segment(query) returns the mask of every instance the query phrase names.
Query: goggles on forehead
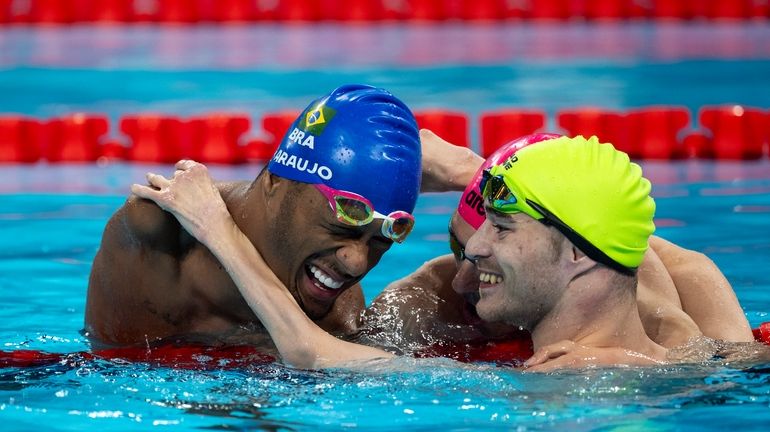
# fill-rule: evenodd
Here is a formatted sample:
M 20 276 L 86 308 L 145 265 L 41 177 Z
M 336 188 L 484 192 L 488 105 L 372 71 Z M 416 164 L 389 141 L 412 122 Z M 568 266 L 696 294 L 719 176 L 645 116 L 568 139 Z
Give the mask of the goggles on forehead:
M 548 226 L 552 226 L 559 231 L 584 253 L 595 261 L 601 263 L 622 273 L 631 275 L 635 273 L 635 269 L 624 266 L 611 258 L 570 227 L 555 215 L 539 204 L 526 197 L 512 182 L 508 183 L 502 173 L 506 170 L 501 166 L 494 166 L 483 171 L 480 189 L 487 205 L 496 211 L 505 214 L 524 213 Z
M 322 193 L 327 200 L 338 221 L 353 226 L 362 226 L 370 223 L 375 219 L 382 219 L 381 234 L 397 243 L 402 243 L 411 231 L 414 225 L 414 217 L 406 211 L 394 211 L 387 215 L 376 212 L 370 201 L 364 197 L 355 193 L 332 188 L 324 184 L 314 184 L 317 190 Z

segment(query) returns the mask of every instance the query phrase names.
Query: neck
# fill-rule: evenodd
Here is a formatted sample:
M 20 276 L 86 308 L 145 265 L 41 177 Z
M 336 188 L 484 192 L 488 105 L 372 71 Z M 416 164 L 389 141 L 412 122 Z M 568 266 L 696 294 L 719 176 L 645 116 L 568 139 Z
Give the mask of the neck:
M 613 347 L 626 349 L 656 357 L 660 355 L 662 348 L 653 342 L 645 333 L 639 314 L 634 290 L 612 285 L 605 268 L 585 274 L 570 282 L 564 295 L 557 305 L 531 330 L 535 350 L 560 341 L 569 340 L 581 345 L 594 348 L 604 348 Z
M 262 191 L 261 185 L 257 179 L 257 183 L 241 182 L 230 184 L 221 189 L 222 196 L 235 223 L 260 253 L 264 255 L 264 251 L 271 246 L 265 244 L 267 235 L 265 235 L 266 225 L 265 221 L 269 220 L 266 208 L 265 197 Z

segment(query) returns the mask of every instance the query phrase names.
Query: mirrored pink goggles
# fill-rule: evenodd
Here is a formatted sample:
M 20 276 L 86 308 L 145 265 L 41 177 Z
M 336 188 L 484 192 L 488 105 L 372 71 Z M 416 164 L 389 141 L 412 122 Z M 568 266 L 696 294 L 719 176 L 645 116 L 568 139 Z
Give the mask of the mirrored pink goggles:
M 381 229 L 382 235 L 398 243 L 402 243 L 413 229 L 415 221 L 412 215 L 404 211 L 395 211 L 385 215 L 375 211 L 373 206 L 369 200 L 362 196 L 352 192 L 335 189 L 324 184 L 314 184 L 315 188 L 326 197 L 332 210 L 339 221 L 352 226 L 362 226 L 371 223 L 375 218 L 383 221 Z

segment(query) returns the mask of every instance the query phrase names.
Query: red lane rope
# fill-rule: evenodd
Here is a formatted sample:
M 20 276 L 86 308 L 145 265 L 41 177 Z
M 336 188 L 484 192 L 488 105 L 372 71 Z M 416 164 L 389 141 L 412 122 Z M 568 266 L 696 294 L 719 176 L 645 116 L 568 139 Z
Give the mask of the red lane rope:
M 53 353 L 36 350 L 24 350 L 0 351 L 0 368 L 24 368 L 76 364 L 86 361 L 100 360 L 148 363 L 155 366 L 170 367 L 185 369 L 232 369 L 269 364 L 276 361 L 275 357 L 263 353 L 254 347 L 242 346 L 211 347 L 195 345 L 167 345 L 154 348 L 131 347 L 69 353 Z M 525 337 L 501 341 L 477 341 L 460 344 L 444 343 L 432 345 L 416 354 L 418 358 L 445 357 L 464 362 L 489 362 L 501 365 L 518 365 L 533 354 L 531 340 Z M 770 322 L 765 322 L 753 331 L 755 340 L 770 346 Z
M 121 0 L 0 0 L 0 24 L 70 24 L 84 22 L 115 23 L 169 23 L 180 24 L 209 23 L 278 22 L 313 22 L 326 21 L 364 23 L 388 21 L 429 22 L 454 20 L 480 22 L 547 20 L 636 20 L 640 19 L 683 20 L 764 20 L 770 17 L 770 6 L 766 0 L 740 0 L 718 1 L 688 0 L 643 1 L 631 0 L 544 0 L 515 2 L 506 0 L 461 0 L 455 1 L 433 0 L 327 0 L 320 2 L 305 0 L 150 0 L 143 1 Z
M 16 367 L 20 368 L 50 366 L 58 364 L 76 364 L 86 361 L 100 360 L 138 362 L 148 363 L 152 365 L 190 369 L 242 368 L 252 365 L 262 365 L 276 361 L 274 357 L 262 353 L 254 347 L 244 346 L 210 347 L 193 345 L 187 346 L 168 345 L 149 349 L 137 347 L 120 348 L 70 353 L 52 353 L 35 350 L 0 351 L 0 367 Z
M 684 106 L 646 106 L 623 111 L 589 107 L 579 107 L 559 110 L 550 123 L 544 110 L 521 108 L 502 109 L 482 112 L 476 119 L 464 112 L 448 109 L 415 110 L 415 116 L 420 127 L 430 129 L 454 144 L 469 147 L 476 141 L 481 154 L 487 156 L 508 141 L 524 135 L 541 132 L 554 132 L 572 135 L 597 136 L 603 141 L 612 143 L 635 159 L 653 159 L 666 160 L 692 158 L 731 160 L 759 159 L 770 155 L 770 113 L 767 109 L 737 105 L 702 106 L 695 114 Z M 206 163 L 235 164 L 247 162 L 265 162 L 270 158 L 298 113 L 294 112 L 264 113 L 257 126 L 248 114 L 228 113 L 211 113 L 186 118 L 171 114 L 140 113 L 122 116 L 113 126 L 105 113 L 77 113 L 46 119 L 10 114 L 0 114 L 0 163 L 77 162 L 120 160 L 160 163 L 171 163 L 185 157 Z M 475 121 L 479 135 L 475 140 L 469 136 Z M 548 124 L 555 124 L 555 130 L 545 130 Z

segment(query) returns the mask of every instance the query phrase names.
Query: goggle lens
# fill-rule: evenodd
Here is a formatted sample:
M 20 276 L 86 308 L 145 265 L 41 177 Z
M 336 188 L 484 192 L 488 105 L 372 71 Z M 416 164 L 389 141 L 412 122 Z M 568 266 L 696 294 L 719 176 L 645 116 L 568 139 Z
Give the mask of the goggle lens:
M 482 180 L 480 184 L 483 197 L 489 200 L 489 204 L 496 210 L 506 213 L 521 211 L 517 206 L 518 200 L 505 183 L 501 175 L 492 175 L 489 170 L 485 170 L 482 176 Z
M 360 200 L 352 198 L 340 196 L 334 196 L 334 200 L 336 205 L 336 215 L 338 220 L 345 223 L 356 226 L 366 225 L 372 221 L 374 216 L 374 211 L 368 204 Z
M 398 243 L 402 243 L 410 233 L 414 226 L 414 217 L 407 213 L 402 211 L 396 211 L 383 218 L 382 231 L 381 229 L 383 235 Z
M 372 204 L 364 197 L 354 193 L 335 189 L 323 184 L 313 185 L 326 197 L 335 213 L 337 220 L 346 224 L 354 226 L 362 226 L 371 223 L 375 217 L 383 219 L 382 234 L 386 237 L 398 243 L 402 243 L 414 227 L 414 217 L 405 211 L 396 211 L 386 216 L 374 211 Z

